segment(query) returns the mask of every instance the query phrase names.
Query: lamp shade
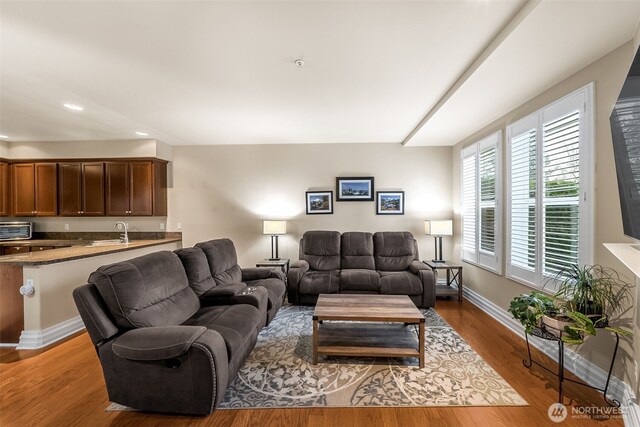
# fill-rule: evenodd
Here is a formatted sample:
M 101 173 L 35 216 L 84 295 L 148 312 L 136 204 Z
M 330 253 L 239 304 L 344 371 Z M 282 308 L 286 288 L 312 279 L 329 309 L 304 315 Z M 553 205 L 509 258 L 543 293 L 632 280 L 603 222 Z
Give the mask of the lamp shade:
M 263 223 L 263 235 L 279 235 L 286 234 L 286 221 L 282 220 L 264 220 Z
M 432 235 L 437 236 L 452 235 L 453 233 L 452 224 L 452 220 L 425 220 L 425 235 Z

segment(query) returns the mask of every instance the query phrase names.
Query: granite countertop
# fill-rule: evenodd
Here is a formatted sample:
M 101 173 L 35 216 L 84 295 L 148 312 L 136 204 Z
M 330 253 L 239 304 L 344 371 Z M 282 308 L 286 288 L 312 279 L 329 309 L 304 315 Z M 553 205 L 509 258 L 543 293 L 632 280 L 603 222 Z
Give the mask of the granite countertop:
M 107 240 L 106 236 L 90 235 L 98 238 L 87 239 L 85 235 L 81 238 L 70 239 L 60 238 L 72 236 L 59 236 L 55 239 L 42 238 L 29 240 L 6 241 L 1 243 L 2 246 L 59 246 L 59 248 L 19 254 L 0 256 L 0 265 L 27 266 L 45 265 L 113 253 L 176 242 L 182 242 L 181 233 L 167 233 L 163 235 L 156 234 L 151 236 L 140 233 L 135 239 L 130 232 L 130 242 L 126 244 L 116 244 L 104 246 L 85 246 L 95 240 Z

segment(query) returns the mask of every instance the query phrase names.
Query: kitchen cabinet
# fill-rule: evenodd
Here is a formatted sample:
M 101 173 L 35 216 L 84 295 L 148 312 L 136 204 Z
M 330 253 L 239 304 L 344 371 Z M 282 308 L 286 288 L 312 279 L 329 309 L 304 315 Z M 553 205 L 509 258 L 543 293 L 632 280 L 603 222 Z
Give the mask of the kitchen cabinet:
M 10 200 L 9 196 L 10 190 L 10 167 L 9 163 L 0 160 L 0 216 L 10 216 Z
M 12 172 L 11 178 L 12 188 L 12 204 L 14 216 L 57 216 L 57 163 L 16 163 L 11 166 Z
M 28 246 L 2 246 L 4 247 L 0 247 L 0 250 L 2 250 L 2 255 L 13 255 L 18 254 L 29 253 L 30 251 L 30 247 Z
M 58 164 L 58 182 L 59 216 L 100 216 L 105 214 L 104 183 L 104 163 L 100 162 L 69 162 Z
M 159 161 L 116 161 L 105 163 L 105 180 L 106 216 L 149 216 L 153 215 L 160 216 L 167 216 L 167 186 L 166 163 Z

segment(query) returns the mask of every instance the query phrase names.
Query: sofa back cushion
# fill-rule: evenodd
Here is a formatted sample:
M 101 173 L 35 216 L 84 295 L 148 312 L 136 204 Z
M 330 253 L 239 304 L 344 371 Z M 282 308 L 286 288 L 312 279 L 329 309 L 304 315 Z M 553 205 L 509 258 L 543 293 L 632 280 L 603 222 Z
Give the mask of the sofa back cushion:
M 409 232 L 376 232 L 373 237 L 374 243 L 375 265 L 377 270 L 386 271 L 400 271 L 408 269 L 411 262 L 417 258 L 417 254 L 415 242 L 413 235 Z
M 234 244 L 231 240 L 227 238 L 217 239 L 199 243 L 194 246 L 199 248 L 203 251 L 208 262 L 212 277 L 216 284 L 220 285 L 232 283 L 237 283 L 242 281 L 242 272 L 237 260 L 237 256 Z
M 182 264 L 177 255 L 169 251 L 161 251 L 114 264 L 103 266 L 91 274 L 88 281 L 96 286 L 118 326 L 125 329 L 153 326 L 180 325 L 200 309 L 199 299 L 190 287 Z
M 206 256 L 202 249 L 197 247 L 190 248 L 185 248 L 174 251 L 180 259 L 184 267 L 188 279 L 189 285 L 199 297 L 208 291 L 217 286 L 215 280 L 213 279 L 210 266 Z
M 373 235 L 367 232 L 344 232 L 341 237 L 341 269 L 366 269 L 375 270 Z
M 340 269 L 340 233 L 336 231 L 308 231 L 303 234 L 300 245 L 300 258 L 305 260 L 309 263 L 310 269 L 322 271 L 335 270 Z

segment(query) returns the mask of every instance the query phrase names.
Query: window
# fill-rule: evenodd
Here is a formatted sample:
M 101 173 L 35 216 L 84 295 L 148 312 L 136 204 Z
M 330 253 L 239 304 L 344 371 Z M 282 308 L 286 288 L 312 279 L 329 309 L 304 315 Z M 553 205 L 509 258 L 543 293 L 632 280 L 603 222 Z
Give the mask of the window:
M 540 287 L 565 266 L 591 263 L 593 243 L 592 209 L 594 165 L 593 160 L 593 83 L 528 116 L 507 127 L 508 178 L 507 217 L 507 276 L 535 287 Z
M 497 273 L 501 273 L 501 260 L 500 255 L 501 239 L 500 234 L 501 228 L 501 210 L 499 206 L 500 184 L 500 152 L 501 132 L 497 132 L 484 139 L 462 150 L 461 156 L 462 174 L 461 180 L 462 184 L 462 259 L 486 268 Z

